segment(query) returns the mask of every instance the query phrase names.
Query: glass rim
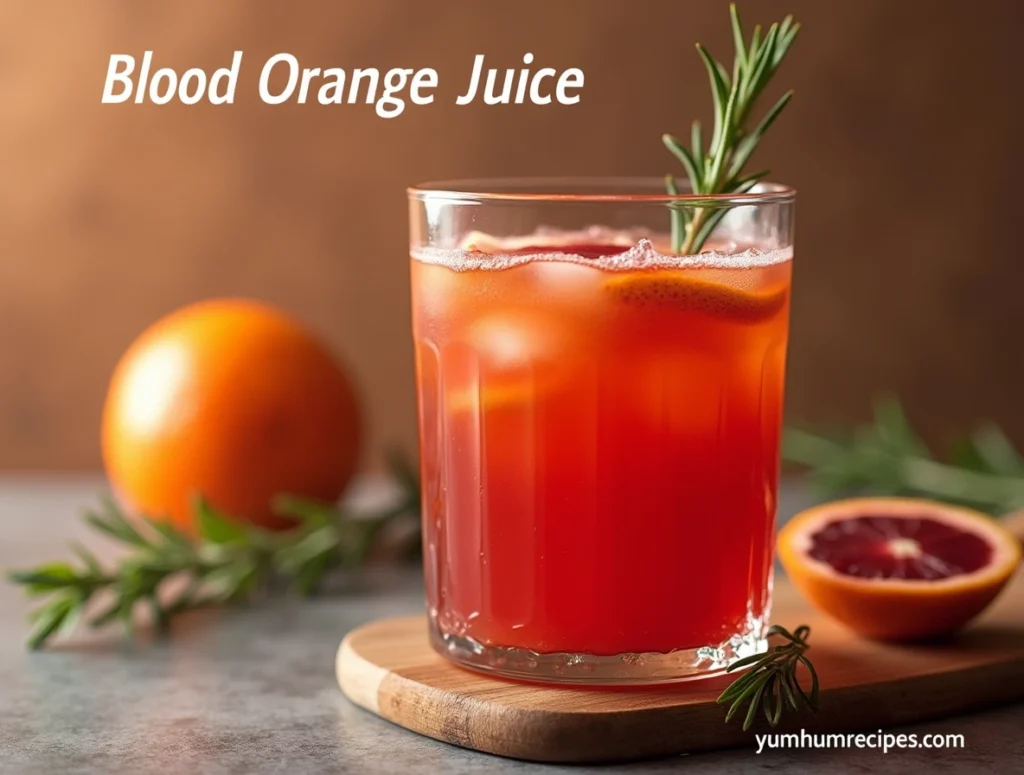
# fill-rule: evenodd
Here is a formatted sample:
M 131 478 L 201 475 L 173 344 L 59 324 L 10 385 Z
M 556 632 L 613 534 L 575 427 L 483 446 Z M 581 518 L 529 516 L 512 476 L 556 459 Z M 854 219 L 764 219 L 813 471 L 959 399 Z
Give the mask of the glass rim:
M 431 199 L 458 203 L 489 202 L 528 203 L 591 203 L 658 204 L 682 203 L 692 205 L 733 206 L 746 205 L 787 204 L 795 201 L 797 190 L 787 185 L 771 182 L 761 182 L 751 191 L 746 193 L 698 194 L 687 192 L 689 181 L 678 181 L 681 191 L 678 195 L 665 192 L 665 178 L 645 177 L 541 177 L 473 178 L 431 181 L 407 187 L 409 200 L 424 201 Z

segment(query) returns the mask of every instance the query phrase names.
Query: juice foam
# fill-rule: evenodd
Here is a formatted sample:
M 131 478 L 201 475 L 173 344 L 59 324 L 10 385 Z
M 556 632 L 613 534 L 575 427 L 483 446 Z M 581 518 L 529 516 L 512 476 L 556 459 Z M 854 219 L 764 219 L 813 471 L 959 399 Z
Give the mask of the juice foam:
M 612 272 L 628 272 L 663 269 L 747 269 L 771 266 L 787 262 L 793 258 L 792 248 L 766 250 L 730 244 L 707 250 L 695 255 L 680 255 L 668 252 L 668 237 L 637 231 L 614 231 L 599 226 L 574 232 L 541 230 L 526 236 L 499 238 L 479 232 L 467 234 L 457 247 L 451 249 L 424 247 L 412 251 L 413 258 L 426 263 L 441 265 L 455 271 L 500 271 L 535 262 L 555 262 L 577 264 Z M 573 252 L 572 248 L 583 245 L 621 248 L 620 252 L 594 256 Z

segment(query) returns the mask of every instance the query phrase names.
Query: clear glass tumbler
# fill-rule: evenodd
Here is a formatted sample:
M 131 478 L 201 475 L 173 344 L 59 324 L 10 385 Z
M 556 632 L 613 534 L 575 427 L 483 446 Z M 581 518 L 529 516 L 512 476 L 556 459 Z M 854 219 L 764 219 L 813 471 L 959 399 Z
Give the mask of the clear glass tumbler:
M 544 682 L 619 684 L 675 681 L 719 673 L 738 658 L 764 650 L 771 595 L 773 547 L 791 274 L 795 191 L 769 183 L 746 195 L 667 196 L 659 180 L 464 180 L 410 188 L 412 294 L 424 506 L 424 558 L 431 638 L 437 651 L 463 666 L 509 677 Z M 712 233 L 698 255 L 679 255 L 673 248 L 702 225 Z

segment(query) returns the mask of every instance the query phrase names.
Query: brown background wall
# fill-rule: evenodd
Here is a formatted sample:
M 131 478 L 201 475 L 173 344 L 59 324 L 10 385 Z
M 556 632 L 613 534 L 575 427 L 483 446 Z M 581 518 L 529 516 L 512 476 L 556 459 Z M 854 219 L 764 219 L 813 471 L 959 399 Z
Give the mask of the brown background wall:
M 692 116 L 708 117 L 708 86 L 691 42 L 700 39 L 723 59 L 731 49 L 725 1 L 615 0 L 280 2 L 3 0 L 0 17 L 0 468 L 69 468 L 98 466 L 97 427 L 106 380 L 122 348 L 149 322 L 185 302 L 220 294 L 259 296 L 293 310 L 333 342 L 358 374 L 373 431 L 371 461 L 384 442 L 414 443 L 413 382 L 407 294 L 405 185 L 439 177 L 527 174 L 664 174 L 673 165 L 657 139 L 664 130 L 684 133 Z M 1018 339 L 1024 326 L 1020 232 L 1020 43 L 1024 5 L 1016 1 L 787 0 L 741 4 L 748 24 L 794 12 L 806 28 L 779 80 L 797 88 L 797 98 L 764 142 L 758 158 L 801 192 L 788 412 L 790 417 L 859 419 L 877 389 L 898 391 L 933 439 L 989 415 L 1024 441 L 1024 376 Z M 264 106 L 255 85 L 262 62 L 278 51 L 292 51 L 304 66 L 436 67 L 442 80 L 436 102 L 386 122 L 366 106 Z M 236 48 L 246 52 L 235 106 L 99 105 L 107 59 L 114 51 L 140 55 L 147 47 L 156 51 L 156 65 L 222 67 Z M 574 107 L 456 106 L 474 55 L 483 52 L 494 66 L 516 66 L 528 50 L 540 65 L 581 67 L 587 76 L 582 103 Z

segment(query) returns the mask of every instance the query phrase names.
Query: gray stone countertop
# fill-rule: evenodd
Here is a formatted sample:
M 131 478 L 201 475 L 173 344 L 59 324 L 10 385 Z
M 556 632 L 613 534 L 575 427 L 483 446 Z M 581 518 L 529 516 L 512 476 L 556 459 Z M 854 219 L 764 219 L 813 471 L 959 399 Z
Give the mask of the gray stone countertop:
M 378 572 L 359 593 L 270 603 L 243 609 L 192 614 L 174 628 L 170 639 L 124 642 L 116 631 L 82 637 L 40 653 L 23 651 L 25 603 L 14 586 L 0 583 L 0 772 L 5 773 L 400 773 L 564 772 L 574 775 L 591 772 L 785 773 L 851 772 L 1024 773 L 1024 704 L 899 730 L 903 732 L 964 734 L 967 746 L 959 750 L 775 750 L 756 755 L 753 747 L 625 765 L 590 767 L 545 766 L 503 759 L 450 746 L 406 731 L 351 705 L 339 692 L 332 672 L 337 645 L 347 631 L 374 618 L 422 611 L 422 586 L 415 570 Z M 0 570 L 64 556 L 67 539 L 90 537 L 77 516 L 103 486 L 97 478 L 8 477 L 0 479 Z M 787 515 L 807 500 L 792 488 L 784 493 L 782 512 Z

